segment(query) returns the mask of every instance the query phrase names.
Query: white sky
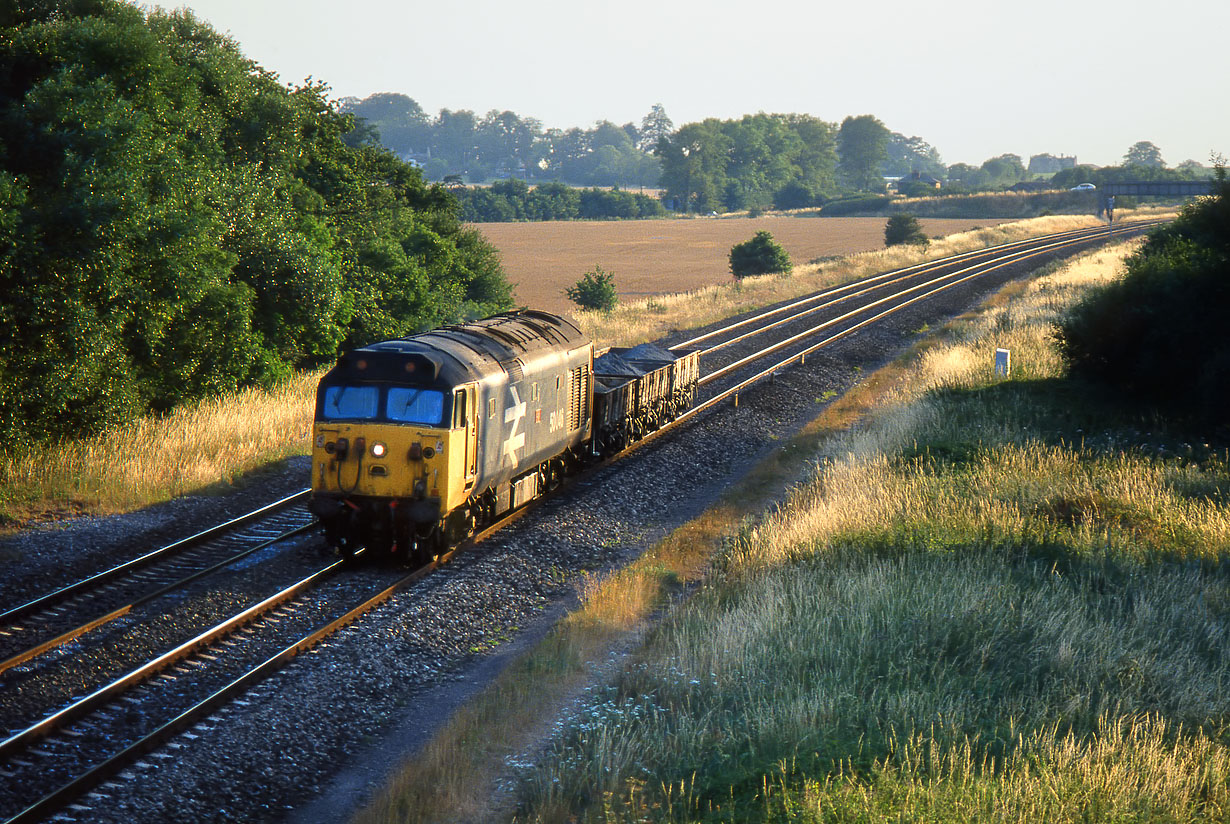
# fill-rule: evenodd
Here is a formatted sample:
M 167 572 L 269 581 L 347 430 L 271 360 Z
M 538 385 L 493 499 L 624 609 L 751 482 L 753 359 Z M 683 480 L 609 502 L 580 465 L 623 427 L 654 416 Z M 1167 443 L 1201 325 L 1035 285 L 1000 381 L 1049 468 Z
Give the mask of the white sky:
M 327 82 L 335 97 L 399 91 L 415 99 L 431 117 L 441 109 L 511 110 L 551 127 L 590 127 L 599 119 L 638 124 L 654 103 L 662 103 L 676 127 L 708 117 L 728 119 L 759 111 L 808 113 L 836 123 L 848 115 L 874 114 L 892 130 L 921 137 L 939 149 L 945 163 L 979 163 L 1001 153 L 1075 155 L 1081 163 L 1117 164 L 1135 141 L 1152 140 L 1170 166 L 1191 158 L 1205 164 L 1214 150 L 1230 157 L 1230 109 L 1226 96 L 1230 70 L 1230 4 L 1222 0 L 1170 0 L 1166 2 L 1065 0 L 1000 3 L 989 0 L 854 0 L 836 4 L 805 0 L 624 0 L 618 3 L 566 0 L 167 0 L 141 5 L 189 9 L 237 41 L 246 55 L 290 83 L 309 77 Z

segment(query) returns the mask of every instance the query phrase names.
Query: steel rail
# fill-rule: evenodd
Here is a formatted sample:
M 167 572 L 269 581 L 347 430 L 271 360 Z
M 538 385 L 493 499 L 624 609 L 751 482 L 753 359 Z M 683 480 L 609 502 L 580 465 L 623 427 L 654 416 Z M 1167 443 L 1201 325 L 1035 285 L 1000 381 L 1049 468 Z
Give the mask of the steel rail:
M 1013 265 L 1054 250 L 1053 244 L 1023 257 L 1016 255 L 1007 260 L 982 268 L 983 264 L 978 267 L 967 267 L 980 269 L 959 280 L 937 287 L 926 293 L 916 296 L 901 304 L 893 306 L 783 360 L 692 408 L 678 417 L 671 426 L 693 418 L 701 412 L 732 396 L 736 396 L 745 388 L 804 358 L 809 354 L 833 343 L 873 323 L 912 305 L 968 281 L 1009 265 Z M 1059 247 L 1085 243 L 1097 237 L 1071 239 Z M 759 359 L 783 347 L 776 345 L 759 353 L 751 359 Z M 1122 232 L 1138 232 L 1139 228 L 1127 227 Z
M 0 625 L 8 624 L 36 610 L 85 590 L 96 587 L 118 576 L 144 566 L 162 557 L 203 542 L 224 532 L 247 524 L 281 508 L 289 506 L 307 497 L 311 493 L 309 488 L 224 523 L 179 540 L 112 568 L 34 599 L 0 614 Z
M 690 348 L 706 340 L 826 297 L 830 297 L 853 288 L 879 282 L 885 279 L 958 262 L 968 258 L 987 257 L 1006 250 L 1033 244 L 1041 240 L 1049 241 L 1073 237 L 1090 237 L 1108 231 L 1102 227 L 1092 227 L 1084 229 L 1070 230 L 964 252 L 875 275 L 830 288 L 821 292 L 798 299 L 788 304 L 768 310 L 759 314 L 667 347 L 671 351 Z M 1125 225 L 1131 227 L 1142 225 L 1154 226 L 1166 222 L 1161 220 L 1147 220 Z
M 754 319 L 762 319 L 856 286 L 865 287 L 821 304 L 736 336 L 701 351 L 702 356 L 787 324 L 840 303 L 925 273 L 929 269 L 941 269 L 956 262 L 960 255 L 947 258 L 898 270 L 848 284 L 844 287 L 809 297 L 761 314 Z M 1094 239 L 1104 230 L 1098 228 L 1094 230 L 1083 230 L 1038 237 L 990 248 L 1002 252 L 1013 246 L 1030 247 L 1016 250 L 1013 254 L 1025 254 L 1039 242 L 1044 240 L 1053 245 L 1060 242 Z M 977 254 L 971 253 L 971 257 L 980 258 L 993 257 L 980 249 Z M 729 331 L 734 327 L 728 327 L 701 337 L 710 337 L 723 331 Z M 885 278 L 895 274 L 893 279 L 868 285 Z M 967 267 L 947 274 L 957 274 L 973 267 Z
M 225 635 L 311 587 L 335 573 L 344 565 L 345 560 L 338 560 L 289 586 L 168 651 L 21 731 L 0 742 L 0 759 L 6 758 L 37 740 L 100 706 L 115 695 L 178 662 L 200 648 Z
M 254 553 L 294 536 L 317 528 L 318 524 L 314 521 L 257 544 L 221 561 L 139 597 L 122 606 L 0 662 L 0 674 L 15 666 L 22 664 L 50 650 L 60 646 L 98 627 L 124 616 L 136 608 L 243 559 Z
M 943 274 L 924 282 L 868 303 L 783 340 L 771 346 L 729 364 L 706 375 L 697 382 L 697 386 L 703 386 L 750 363 L 789 346 L 805 338 L 810 337 L 829 327 L 881 305 L 938 283 L 972 271 L 977 275 L 982 273 L 989 262 L 984 262 Z M 1063 240 L 1046 244 L 1033 250 L 1015 251 L 998 259 L 1003 262 L 984 271 L 991 271 L 1009 263 L 1018 262 L 1071 243 L 1084 242 L 1083 240 Z M 793 320 L 811 313 L 814 309 L 799 314 L 787 320 Z M 786 321 L 780 321 L 764 328 L 773 328 Z M 953 282 L 953 285 L 963 282 L 969 278 L 962 278 Z M 740 337 L 750 337 L 761 330 Z
M 457 554 L 469 549 L 532 509 L 540 499 L 536 499 L 424 565 L 408 573 L 389 586 L 285 648 L 193 706 L 8 819 L 3 824 L 27 824 L 41 820 L 120 771 L 134 759 L 153 750 L 274 673 L 299 654 L 386 601 L 399 590 L 423 578 L 449 561 Z M 351 559 L 340 560 L 312 575 L 318 576 L 343 566 L 365 552 L 365 548 L 359 548 Z

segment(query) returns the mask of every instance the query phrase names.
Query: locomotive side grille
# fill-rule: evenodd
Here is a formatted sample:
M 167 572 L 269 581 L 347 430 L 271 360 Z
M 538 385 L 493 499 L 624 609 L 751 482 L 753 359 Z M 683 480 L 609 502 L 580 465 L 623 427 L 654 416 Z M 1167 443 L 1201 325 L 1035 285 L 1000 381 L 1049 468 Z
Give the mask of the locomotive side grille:
M 590 373 L 588 365 L 584 365 L 570 371 L 570 430 L 574 431 L 582 427 L 582 422 L 588 418 L 589 414 L 588 406 Z
M 512 359 L 514 360 L 503 361 L 499 363 L 508 373 L 510 382 L 515 383 L 520 382 L 524 376 L 524 371 L 520 359 Z

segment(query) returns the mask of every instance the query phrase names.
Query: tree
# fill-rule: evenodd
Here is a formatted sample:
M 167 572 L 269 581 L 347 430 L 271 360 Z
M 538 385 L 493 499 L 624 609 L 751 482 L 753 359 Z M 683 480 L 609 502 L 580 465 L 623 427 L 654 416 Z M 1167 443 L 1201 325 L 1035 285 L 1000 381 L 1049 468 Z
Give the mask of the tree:
M 938 151 L 925 140 L 918 136 L 908 137 L 896 132 L 891 132 L 886 145 L 887 161 L 884 167 L 884 174 L 902 176 L 916 172 L 920 172 L 938 176 L 944 173 L 945 167 Z
M 596 311 L 609 312 L 618 304 L 618 297 L 614 283 L 614 273 L 605 271 L 598 265 L 592 271 L 585 273 L 581 280 L 574 285 L 566 288 L 565 293 L 568 298 L 582 308 Z
M 427 187 L 418 171 L 377 145 L 347 145 L 355 117 L 335 110 L 319 82 L 291 88 L 241 55 L 236 44 L 186 12 L 147 12 L 119 0 L 79 0 L 71 3 L 46 2 L 0 34 L 0 281 L 0 438 L 14 444 L 93 433 L 140 415 L 240 387 L 270 384 L 297 368 L 326 363 L 344 346 L 398 335 L 511 305 L 510 290 L 492 246 L 458 222 L 456 201 L 441 187 Z
M 674 125 L 661 103 L 653 105 L 649 113 L 643 118 L 641 123 L 638 147 L 644 152 L 652 153 L 657 147 L 660 141 L 667 138 L 674 129 Z
M 1130 166 L 1134 165 L 1157 169 L 1166 168 L 1159 148 L 1150 141 L 1139 141 L 1129 148 L 1124 157 L 1124 165 Z
M 888 158 L 887 147 L 890 131 L 873 115 L 849 116 L 843 120 L 837 137 L 839 162 L 839 169 L 846 184 L 859 191 L 883 191 L 885 187 L 882 168 Z
M 973 190 L 985 186 L 989 178 L 987 174 L 981 168 L 963 163 L 956 163 L 947 168 L 947 176 L 950 186 L 966 190 Z
M 788 273 L 792 271 L 792 265 L 788 255 L 782 247 L 774 241 L 769 231 L 758 231 L 752 239 L 736 245 L 731 249 L 729 256 L 730 269 L 737 280 L 748 276 L 778 273 Z
M 1015 154 L 1007 153 L 1002 155 L 988 159 L 982 164 L 981 169 L 987 176 L 986 185 L 993 187 L 1006 188 L 1024 179 L 1026 175 L 1026 170 L 1021 157 Z
M 659 142 L 656 153 L 661 164 L 661 182 L 668 196 L 698 210 L 761 208 L 771 205 L 788 184 L 796 184 L 815 198 L 823 197 L 835 191 L 834 174 L 836 159 L 833 126 L 810 116 L 761 114 L 725 121 L 713 119 L 684 126 L 673 135 Z
M 1060 347 L 1073 375 L 1113 388 L 1153 408 L 1195 416 L 1224 427 L 1230 407 L 1230 338 L 1218 333 L 1230 308 L 1230 289 L 1226 289 L 1226 272 L 1230 267 L 1230 186 L 1223 167 L 1215 168 L 1214 196 L 1190 203 L 1177 220 L 1151 233 L 1142 248 L 1126 260 L 1124 276 L 1092 293 L 1066 315 L 1060 326 Z
M 721 193 L 726 189 L 728 156 L 731 148 L 731 140 L 723 131 L 721 122 L 713 118 L 698 123 L 688 124 L 680 129 L 668 140 L 661 141 L 655 151 L 662 165 L 662 185 L 667 189 L 667 195 L 679 198 L 686 208 L 704 212 L 714 210 L 721 205 Z
M 929 241 L 916 217 L 909 214 L 901 213 L 892 215 L 886 222 L 885 231 L 885 245 L 890 246 L 906 244 L 910 244 L 928 246 Z

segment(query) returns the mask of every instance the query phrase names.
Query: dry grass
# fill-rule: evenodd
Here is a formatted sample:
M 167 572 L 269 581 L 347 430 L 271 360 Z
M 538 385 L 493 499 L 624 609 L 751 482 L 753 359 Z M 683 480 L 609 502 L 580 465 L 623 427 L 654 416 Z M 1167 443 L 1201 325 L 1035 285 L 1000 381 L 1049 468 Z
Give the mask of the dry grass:
M 130 510 L 187 493 L 229 486 L 236 478 L 271 461 L 308 451 L 312 419 L 312 401 L 320 373 L 305 373 L 272 391 L 251 389 L 221 397 L 159 417 L 146 418 L 100 437 L 58 445 L 38 447 L 18 455 L 0 453 L 0 486 L 6 518 L 16 521 L 84 512 L 103 514 Z

